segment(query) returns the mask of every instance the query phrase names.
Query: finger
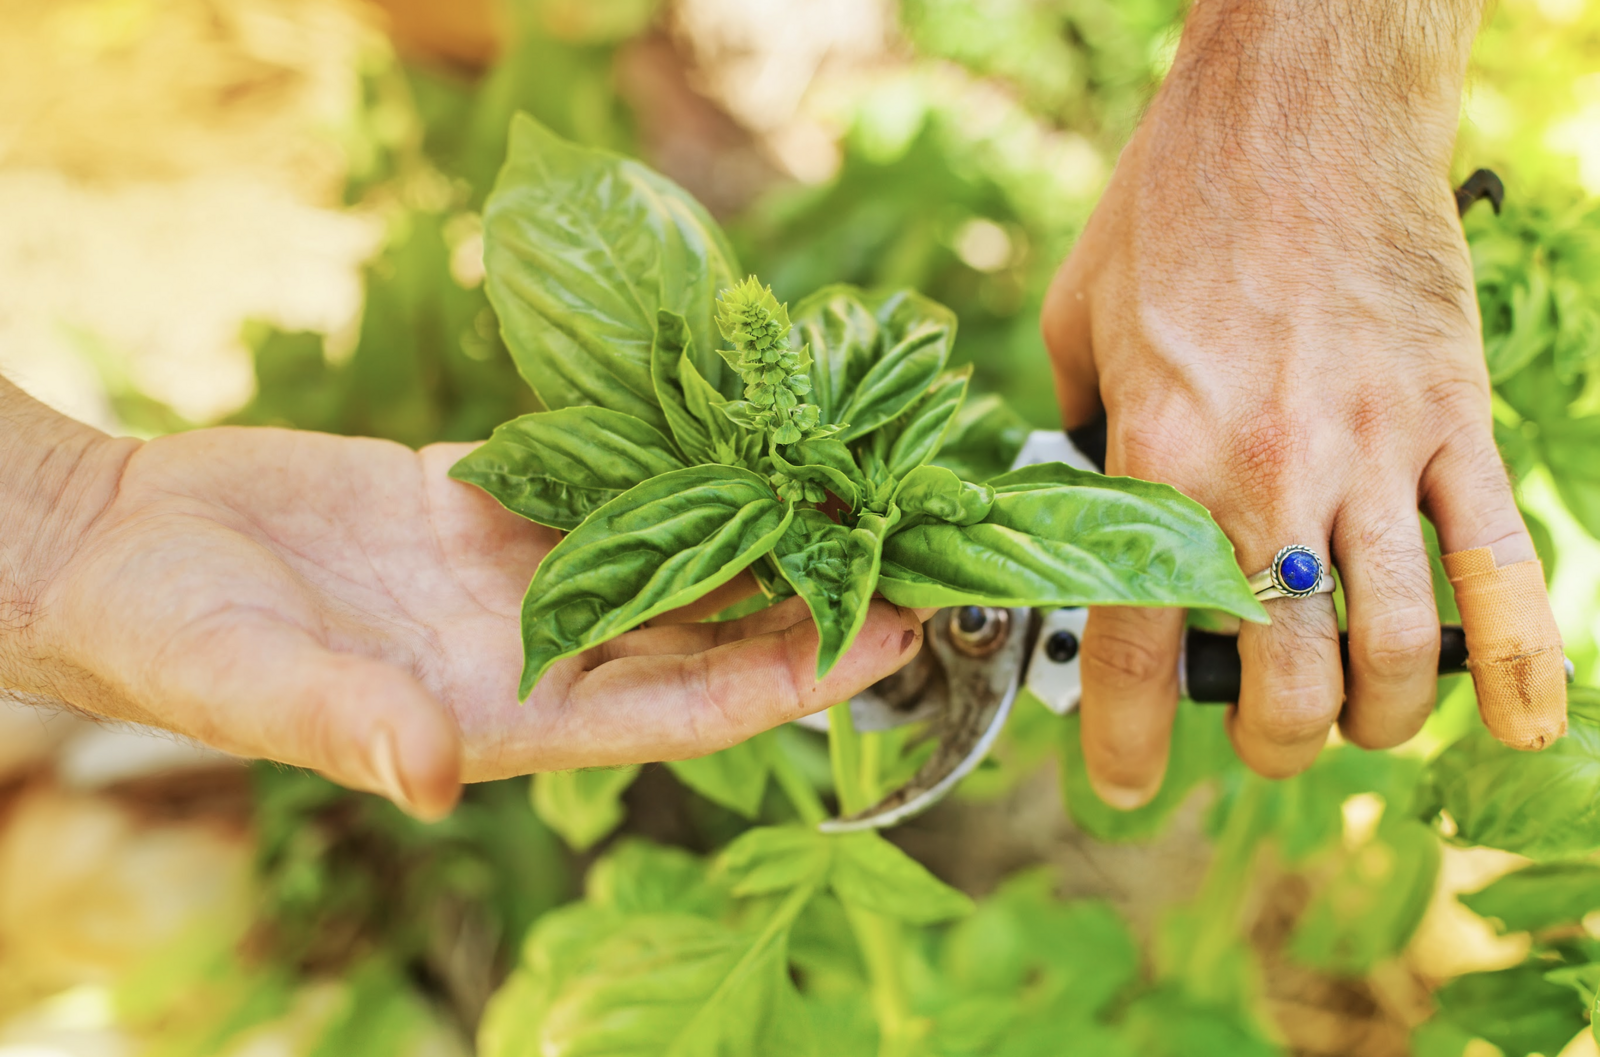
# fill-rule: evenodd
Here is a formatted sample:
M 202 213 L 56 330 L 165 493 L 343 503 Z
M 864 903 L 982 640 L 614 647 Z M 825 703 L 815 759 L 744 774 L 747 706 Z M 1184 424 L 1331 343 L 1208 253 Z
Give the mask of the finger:
M 1228 718 L 1229 733 L 1239 757 L 1254 770 L 1267 777 L 1289 777 L 1309 767 L 1325 743 L 1328 732 L 1338 714 L 1344 691 L 1336 615 L 1330 595 L 1318 594 L 1307 597 L 1273 599 L 1264 603 L 1273 623 L 1266 625 L 1248 623 L 1241 627 L 1238 643 L 1242 669 L 1240 699 Z M 1240 548 L 1246 570 L 1266 569 L 1277 548 L 1258 545 Z M 1282 537 L 1299 540 L 1325 539 L 1325 533 L 1309 531 Z
M 1076 251 L 1057 273 L 1047 291 L 1041 314 L 1041 331 L 1054 368 L 1057 392 L 1065 428 L 1073 429 L 1093 421 L 1103 413 L 1097 373 L 1093 359 L 1089 305 L 1089 270 L 1081 253 Z
M 1080 705 L 1082 742 L 1088 778 L 1100 797 L 1108 804 L 1126 810 L 1146 804 L 1159 790 L 1168 759 L 1171 730 L 1179 693 L 1178 667 L 1185 612 L 1180 609 L 1148 609 L 1128 607 L 1092 607 L 1084 634 L 1082 657 L 1083 696 Z
M 735 744 L 770 728 L 845 700 L 901 667 L 920 649 L 923 625 L 914 612 L 875 600 L 852 647 L 820 683 L 814 677 L 819 637 L 805 607 L 786 604 L 752 616 L 747 629 L 770 628 L 744 637 L 734 637 L 695 654 L 628 654 L 586 670 L 581 656 L 554 666 L 536 689 L 529 706 L 551 711 L 555 725 L 547 744 L 562 747 L 541 759 L 540 766 L 549 769 L 695 757 Z M 701 634 L 729 635 L 720 625 L 700 625 Z M 689 631 L 687 626 L 652 629 L 634 635 Z M 785 626 L 770 627 L 779 609 L 790 621 Z
M 1564 654 L 1534 546 L 1515 504 L 1510 484 L 1487 429 L 1480 434 L 1445 445 L 1430 463 L 1422 478 L 1423 504 L 1437 527 L 1466 637 L 1472 675 L 1484 724 L 1499 740 L 1515 748 L 1536 750 L 1559 738 L 1566 731 L 1566 691 Z
M 1346 510 L 1336 522 L 1333 546 L 1345 594 L 1349 637 L 1349 663 L 1345 686 L 1346 703 L 1339 721 L 1348 740 L 1368 749 L 1390 748 L 1407 740 L 1419 731 L 1432 710 L 1438 678 L 1439 629 L 1430 568 L 1413 495 L 1396 496 L 1379 509 Z
M 368 657 L 331 651 L 300 628 L 266 616 L 230 611 L 179 636 L 159 662 L 159 694 L 172 706 L 162 711 L 181 719 L 185 732 L 227 752 L 314 769 L 347 786 L 381 793 L 418 818 L 435 819 L 449 813 L 459 796 L 460 750 L 458 729 L 440 704 L 409 674 L 390 664 Z

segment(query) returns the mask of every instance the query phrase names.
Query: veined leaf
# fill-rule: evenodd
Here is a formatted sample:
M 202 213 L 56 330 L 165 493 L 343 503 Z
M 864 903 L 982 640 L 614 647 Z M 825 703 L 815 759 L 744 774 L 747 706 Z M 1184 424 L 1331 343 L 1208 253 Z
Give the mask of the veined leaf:
M 1009 471 L 1029 434 L 1029 425 L 999 395 L 989 394 L 964 403 L 951 422 L 933 462 L 951 469 L 964 480 L 986 482 Z
M 569 846 L 578 851 L 586 850 L 605 837 L 621 823 L 625 814 L 620 797 L 638 776 L 638 766 L 538 773 L 532 779 L 532 801 L 538 817 L 559 834 Z
M 992 509 L 996 494 L 993 486 L 967 483 L 947 468 L 936 466 L 918 466 L 902 479 L 892 500 L 908 518 L 914 515 L 926 515 L 944 522 L 963 526 L 976 524 L 984 520 Z
M 872 294 L 848 285 L 838 284 L 822 288 L 801 301 L 791 313 L 796 333 L 791 342 L 809 344 L 811 356 L 812 401 L 818 406 L 823 424 L 844 424 L 841 441 L 861 437 L 894 419 L 920 398 L 939 377 L 954 340 L 956 319 L 948 309 L 909 290 Z
M 837 523 L 815 509 L 799 510 L 772 551 L 782 573 L 808 605 L 819 634 L 816 676 L 820 681 L 850 646 L 863 625 L 877 582 L 886 521 L 876 515 L 864 515 L 853 530 Z
M 753 739 L 698 758 L 666 762 L 667 766 L 680 781 L 701 795 L 750 819 L 755 818 L 760 808 L 770 769 L 767 757 Z
M 669 472 L 644 483 L 599 508 L 542 560 L 524 599 L 522 626 L 526 662 L 519 691 L 524 698 L 552 663 L 610 639 L 663 612 L 685 604 L 727 581 L 776 544 L 793 514 L 760 476 L 739 467 L 705 465 Z
M 742 275 L 724 234 L 692 196 L 648 167 L 605 151 L 581 147 L 561 138 L 525 114 L 512 123 L 508 156 L 484 211 L 486 286 L 517 367 L 549 409 L 592 404 L 631 414 L 663 430 L 668 426 L 656 399 L 651 372 L 651 351 L 659 308 L 670 309 L 687 319 L 701 372 L 714 386 L 720 386 L 725 368 L 714 352 L 717 338 L 712 319 L 714 295 Z
M 716 869 L 730 884 L 735 895 L 752 896 L 783 892 L 820 883 L 825 876 L 832 861 L 833 840 L 813 827 L 792 825 L 758 827 L 747 831 L 727 846 L 718 859 Z
M 814 1051 L 809 1027 L 788 974 L 787 936 L 810 891 L 794 892 L 752 931 L 741 931 L 697 915 L 659 914 L 623 918 L 589 905 L 565 909 L 543 919 L 530 937 L 522 965 L 485 1017 L 478 1050 L 487 1057 L 541 1057 L 546 1054 L 647 1057 L 712 1057 L 734 1053 L 808 1054 Z
M 838 421 L 846 425 L 839 438 L 846 441 L 866 435 L 895 418 L 929 390 L 943 369 L 955 338 L 956 319 L 947 308 L 911 291 L 900 291 L 873 299 L 872 307 L 880 324 L 879 351 L 871 368 L 856 386 L 848 404 L 839 413 Z
M 1442 1017 L 1499 1047 L 1507 1054 L 1524 1055 L 1531 1053 L 1558 1054 L 1584 1026 L 1582 1007 L 1570 988 L 1544 979 L 1544 969 L 1534 962 L 1499 971 L 1472 973 L 1455 978 L 1434 994 Z
M 1432 807 L 1447 811 L 1456 824 L 1455 840 L 1513 851 L 1539 860 L 1577 857 L 1600 845 L 1600 728 L 1576 708 L 1569 712 L 1569 733 L 1538 753 L 1519 752 L 1502 745 L 1485 729 L 1477 728 L 1442 752 L 1430 765 L 1426 776 L 1433 795 Z
M 1458 900 L 1479 916 L 1497 921 L 1502 932 L 1537 930 L 1581 921 L 1589 912 L 1600 908 L 1600 862 L 1559 862 L 1531 865 L 1505 875 L 1478 891 L 1458 896 Z
M 1124 478 L 1111 478 L 1052 463 L 1028 467 L 994 478 L 994 504 L 983 522 L 966 526 L 927 521 L 897 530 L 885 543 L 879 590 L 895 604 L 920 607 L 972 604 L 1003 606 L 1161 605 L 1213 608 L 1262 622 L 1265 618 L 1236 562 L 1232 546 L 1202 507 L 1169 486 Z
M 506 508 L 537 523 L 571 532 L 592 512 L 639 483 L 685 465 L 660 431 L 634 416 L 604 408 L 584 406 L 522 416 L 497 428 L 490 440 L 453 465 L 449 476 L 482 487 Z
M 902 477 L 930 460 L 937 453 L 966 396 L 972 367 L 968 365 L 938 379 L 922 398 L 907 411 L 894 437 L 886 461 L 891 475 Z
M 925 867 L 874 831 L 841 834 L 832 837 L 833 863 L 829 879 L 834 892 L 844 904 L 917 924 L 931 924 L 960 917 L 971 912 L 974 906 L 968 896 L 936 879 Z

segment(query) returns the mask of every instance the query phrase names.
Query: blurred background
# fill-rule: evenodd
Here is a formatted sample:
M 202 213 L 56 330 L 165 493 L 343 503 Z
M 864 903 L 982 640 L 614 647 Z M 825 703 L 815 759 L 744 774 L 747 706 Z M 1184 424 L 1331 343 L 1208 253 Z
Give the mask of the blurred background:
M 727 225 L 745 264 L 791 301 L 830 280 L 915 286 L 959 312 L 958 362 L 973 362 L 977 388 L 1006 395 L 1021 427 L 1058 424 L 1036 317 L 1044 286 L 1085 220 L 1175 48 L 1185 5 L 1173 0 L 507 0 L 0 0 L 0 371 L 45 402 L 110 432 L 145 437 L 222 422 L 283 425 L 422 443 L 474 439 L 533 406 L 503 347 L 482 287 L 480 218 L 514 112 L 525 109 L 565 136 L 640 156 L 691 190 Z M 578 893 L 594 852 L 533 806 L 527 780 L 478 787 L 448 822 L 418 827 L 381 802 L 278 767 L 244 765 L 183 743 L 0 702 L 0 1056 L 464 1054 L 530 923 Z M 1600 371 L 1600 4 L 1592 0 L 1500 0 L 1477 44 L 1456 169 L 1495 168 L 1509 188 L 1506 214 L 1469 214 L 1502 442 L 1548 567 L 1569 652 L 1592 684 L 1600 606 Z M 1153 820 L 1117 821 L 1086 806 L 1071 724 L 1025 708 L 997 759 L 948 804 L 894 836 L 942 877 L 981 897 L 1018 868 L 1042 867 L 1055 895 L 1107 899 L 1144 939 L 1162 912 L 1195 896 L 1212 855 L 1206 820 L 1223 765 L 1197 761 Z M 1439 986 L 1462 974 L 1518 964 L 1527 935 L 1504 935 L 1453 899 L 1525 861 L 1507 851 L 1446 847 L 1401 943 L 1357 968 L 1284 952 L 1316 886 L 1290 867 L 1261 867 L 1249 882 L 1247 938 L 1261 960 L 1261 1031 L 1281 1053 L 1408 1054 Z M 602 827 L 703 852 L 724 841 L 742 820 L 657 767 L 644 769 Z M 1411 752 L 1424 760 L 1473 721 L 1470 687 L 1446 686 L 1440 717 Z M 1362 793 L 1341 800 L 1344 843 L 1358 850 L 1376 817 Z M 1215 728 L 1179 727 L 1196 761 L 1218 753 Z M 1430 1053 L 1494 1054 L 1467 1035 Z M 1566 1052 L 1596 1054 L 1585 1033 Z

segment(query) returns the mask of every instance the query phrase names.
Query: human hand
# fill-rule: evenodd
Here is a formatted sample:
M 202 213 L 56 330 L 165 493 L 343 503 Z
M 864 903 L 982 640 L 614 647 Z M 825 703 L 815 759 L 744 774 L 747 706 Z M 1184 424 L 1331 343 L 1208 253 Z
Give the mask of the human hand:
M 448 479 L 445 473 L 470 445 L 436 445 L 416 452 L 388 442 L 276 430 L 201 430 L 133 446 L 127 441 L 91 445 L 55 507 L 50 546 L 29 556 L 30 569 L 46 570 L 0 643 L 0 685 L 54 698 L 99 715 L 164 727 L 233 753 L 314 768 L 349 786 L 382 792 L 423 818 L 448 812 L 461 783 L 541 771 L 702 755 L 846 698 L 901 665 L 921 645 L 918 615 L 876 601 L 855 646 L 820 685 L 813 680 L 817 635 L 798 598 L 733 623 L 657 623 L 558 664 L 519 706 L 520 602 L 533 570 L 558 536 L 507 512 L 476 488 Z M 687 619 L 735 600 L 727 590 Z
M 1479 5 L 1467 3 L 1378 8 L 1346 1 L 1317 5 L 1201 0 L 1192 12 L 1172 73 L 1127 149 L 1094 216 L 1049 291 L 1042 322 L 1068 427 L 1108 415 L 1107 471 L 1170 482 L 1209 508 L 1234 543 L 1246 574 L 1265 568 L 1281 546 L 1304 542 L 1338 567 L 1348 608 L 1349 678 L 1342 672 L 1334 606 L 1329 595 L 1267 602 L 1273 624 L 1240 630 L 1243 684 L 1228 726 L 1239 757 L 1264 776 L 1287 776 L 1310 766 L 1336 717 L 1347 738 L 1365 747 L 1392 747 L 1416 733 L 1430 712 L 1436 686 L 1438 620 L 1417 509 L 1428 512 L 1446 553 L 1489 546 L 1500 565 L 1536 557 L 1495 447 L 1471 267 L 1447 178 L 1462 84 Z M 1164 771 L 1177 688 L 1181 611 L 1102 609 L 1092 612 L 1084 641 L 1082 732 L 1088 774 L 1107 802 L 1132 808 L 1154 796 Z M 1545 704 L 1520 731 L 1496 730 L 1523 747 L 1539 747 L 1564 731 L 1564 714 Z

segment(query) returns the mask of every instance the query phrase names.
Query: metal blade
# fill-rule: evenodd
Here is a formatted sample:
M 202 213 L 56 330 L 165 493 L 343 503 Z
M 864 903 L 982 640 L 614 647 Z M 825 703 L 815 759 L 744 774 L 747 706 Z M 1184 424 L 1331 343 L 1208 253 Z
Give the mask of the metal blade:
M 927 623 L 923 650 L 937 671 L 922 688 L 943 681 L 943 707 L 932 712 L 926 737 L 936 739 L 937 749 L 910 782 L 859 814 L 820 823 L 823 832 L 845 832 L 893 826 L 931 807 L 984 759 L 1004 725 L 1020 685 L 1024 666 L 1037 631 L 1037 619 L 1031 608 L 991 609 L 984 606 L 941 610 Z M 852 717 L 858 713 L 852 701 Z

